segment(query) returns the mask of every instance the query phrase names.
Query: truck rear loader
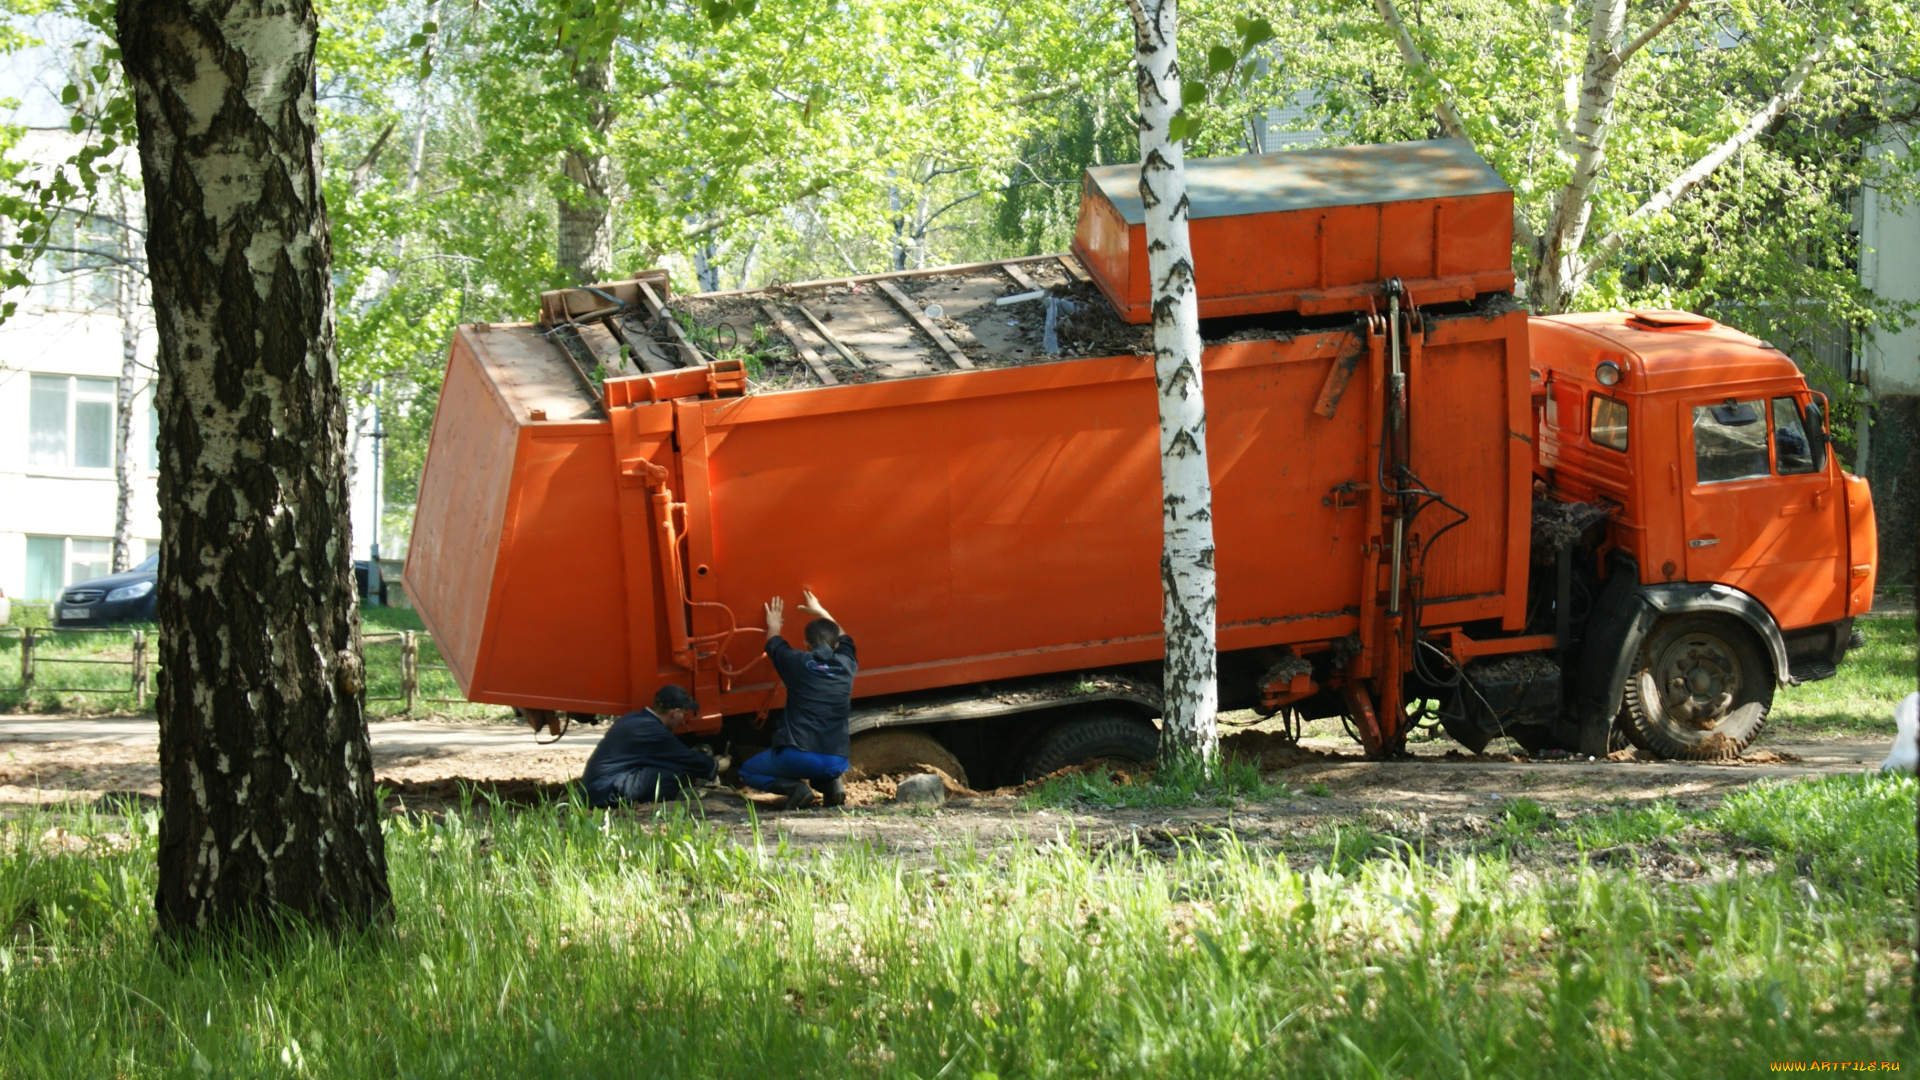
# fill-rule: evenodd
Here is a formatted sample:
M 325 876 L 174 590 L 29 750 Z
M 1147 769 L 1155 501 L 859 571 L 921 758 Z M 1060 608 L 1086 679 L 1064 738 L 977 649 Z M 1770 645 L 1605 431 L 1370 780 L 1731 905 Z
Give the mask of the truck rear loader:
M 933 763 L 979 785 L 1007 783 L 1095 757 L 1140 761 L 1155 753 L 1162 651 L 1158 434 L 1137 166 L 1090 169 L 1070 254 L 678 297 L 662 273 L 545 294 L 537 324 L 461 326 L 454 337 L 424 470 L 403 584 L 468 699 L 519 707 L 537 725 L 640 708 L 667 682 L 687 687 L 703 706 L 698 730 L 750 743 L 783 694 L 763 655 L 762 603 L 810 587 L 833 607 L 862 649 L 853 720 L 856 768 Z M 1512 191 L 1466 143 L 1442 140 L 1189 162 L 1214 505 L 1220 707 L 1345 721 L 1370 756 L 1402 753 L 1413 729 L 1435 725 L 1475 752 L 1503 734 L 1531 749 L 1600 756 L 1633 743 L 1669 758 L 1737 756 L 1763 725 L 1776 686 L 1832 676 L 1873 596 L 1875 531 L 1867 483 L 1844 472 L 1828 441 L 1828 406 L 1788 356 L 1764 341 L 1683 311 L 1634 311 L 1531 318 L 1512 296 Z

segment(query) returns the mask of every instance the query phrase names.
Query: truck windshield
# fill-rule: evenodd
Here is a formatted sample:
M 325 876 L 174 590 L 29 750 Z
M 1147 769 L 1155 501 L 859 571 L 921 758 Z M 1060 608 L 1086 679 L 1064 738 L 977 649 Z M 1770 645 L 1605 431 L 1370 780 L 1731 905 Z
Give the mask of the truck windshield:
M 1736 401 L 1730 399 L 1722 404 L 1693 407 L 1693 426 L 1696 457 L 1697 482 L 1704 484 L 1763 477 L 1770 475 L 1764 404 L 1762 400 Z

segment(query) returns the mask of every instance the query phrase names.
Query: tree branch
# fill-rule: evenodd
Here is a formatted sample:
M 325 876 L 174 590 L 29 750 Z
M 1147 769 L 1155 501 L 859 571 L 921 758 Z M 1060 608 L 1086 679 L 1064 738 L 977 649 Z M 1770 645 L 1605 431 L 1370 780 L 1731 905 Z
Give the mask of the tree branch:
M 1071 79 L 1055 86 L 1039 89 L 1002 102 L 1000 107 L 1004 109 L 1019 108 L 1080 90 L 1091 80 L 1084 76 Z M 1092 81 L 1106 82 L 1124 75 L 1134 70 L 1132 62 L 1092 76 Z
M 1393 36 L 1406 64 L 1420 81 L 1434 85 L 1436 92 L 1435 114 L 1451 137 L 1473 143 L 1459 115 L 1438 91 L 1438 83 L 1425 56 L 1413 40 L 1398 12 L 1393 0 L 1375 0 L 1376 7 Z M 1537 237 L 1516 203 L 1513 220 L 1514 236 L 1531 252 L 1537 247 Z
M 389 122 L 374 141 L 361 160 L 352 170 L 349 186 L 349 195 L 357 194 L 362 190 L 372 170 L 376 164 L 387 142 L 397 126 L 398 121 L 394 120 Z
M 1690 8 L 1692 0 L 1679 0 L 1656 22 L 1622 49 L 1618 55 L 1618 61 L 1622 66 L 1634 55 L 1657 37 Z
M 702 224 L 686 228 L 681 235 L 682 242 L 691 243 L 738 222 L 762 216 L 774 212 L 802 199 L 817 194 L 831 185 L 831 179 L 823 178 L 815 181 L 783 203 L 754 210 L 717 214 Z
M 1778 92 L 1735 133 L 1678 175 L 1663 189 L 1650 198 L 1595 245 L 1592 254 L 1582 261 L 1571 278 L 1572 289 L 1577 289 L 1593 271 L 1611 259 L 1624 244 L 1629 233 L 1649 219 L 1669 209 L 1703 182 L 1736 153 L 1749 144 L 1788 111 L 1797 99 L 1812 71 L 1826 55 L 1831 41 L 1824 37 L 1818 40 L 1814 48 L 1789 75 Z

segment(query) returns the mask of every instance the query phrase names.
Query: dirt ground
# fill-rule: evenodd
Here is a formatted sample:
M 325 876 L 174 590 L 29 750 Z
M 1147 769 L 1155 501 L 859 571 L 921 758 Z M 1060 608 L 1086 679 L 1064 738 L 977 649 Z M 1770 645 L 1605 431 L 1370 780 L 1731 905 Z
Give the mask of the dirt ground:
M 1129 839 L 1170 848 L 1181 838 L 1230 830 L 1244 843 L 1283 850 L 1324 846 L 1331 829 L 1362 825 L 1378 833 L 1454 848 L 1492 831 L 1506 805 L 1523 796 L 1564 818 L 1605 808 L 1671 799 L 1684 808 L 1708 808 L 1741 786 L 1769 780 L 1874 769 L 1886 752 L 1885 740 L 1849 738 L 1771 744 L 1740 761 L 1710 764 L 1628 760 L 1530 760 L 1499 754 L 1467 757 L 1447 742 L 1417 745 L 1413 760 L 1371 762 L 1335 739 L 1308 738 L 1302 755 L 1267 744 L 1266 778 L 1288 786 L 1284 797 L 1234 806 L 1109 810 L 1028 808 L 1016 789 L 957 795 L 939 809 L 892 803 L 893 778 L 851 784 L 847 809 L 782 813 L 777 796 L 708 790 L 692 810 L 709 821 L 748 834 L 771 826 L 802 847 L 857 843 L 904 855 L 925 854 L 946 843 L 971 842 L 982 847 L 1009 840 L 1041 843 L 1063 838 L 1096 846 Z M 563 796 L 597 741 L 599 729 L 578 729 L 556 745 L 538 746 L 524 730 L 501 724 L 398 721 L 371 725 L 377 780 L 388 789 L 388 813 L 435 814 L 457 805 L 467 785 L 512 804 Z M 133 797 L 149 803 L 158 798 L 157 733 L 151 720 L 0 716 L 0 817 L 29 808 Z

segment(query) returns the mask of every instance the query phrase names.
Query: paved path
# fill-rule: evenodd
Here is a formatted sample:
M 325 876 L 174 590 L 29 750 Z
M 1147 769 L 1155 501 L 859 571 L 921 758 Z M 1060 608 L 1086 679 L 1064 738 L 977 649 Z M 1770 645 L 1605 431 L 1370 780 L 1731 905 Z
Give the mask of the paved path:
M 532 747 L 536 744 L 528 728 L 505 724 L 465 724 L 418 721 L 375 721 L 369 725 L 372 749 L 386 753 L 428 752 L 452 750 L 507 750 Z M 0 743 L 77 743 L 134 747 L 158 745 L 157 720 L 139 717 L 87 718 L 0 714 Z M 606 726 L 576 725 L 553 750 L 580 748 L 583 753 L 590 752 L 602 736 Z

